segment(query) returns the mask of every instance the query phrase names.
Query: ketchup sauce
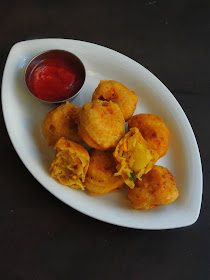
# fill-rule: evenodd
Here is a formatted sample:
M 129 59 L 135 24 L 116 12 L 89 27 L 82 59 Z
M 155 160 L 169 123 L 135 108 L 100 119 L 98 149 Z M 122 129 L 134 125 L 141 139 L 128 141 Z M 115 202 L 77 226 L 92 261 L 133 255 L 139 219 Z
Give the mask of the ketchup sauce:
M 57 102 L 65 100 L 75 95 L 81 88 L 84 82 L 85 76 L 85 72 L 84 67 L 81 61 L 74 55 L 65 51 L 55 50 L 50 51 L 40 55 L 40 59 L 37 61 L 32 63 L 31 69 L 27 69 L 26 74 L 26 83 L 32 93 L 38 98 L 44 101 Z

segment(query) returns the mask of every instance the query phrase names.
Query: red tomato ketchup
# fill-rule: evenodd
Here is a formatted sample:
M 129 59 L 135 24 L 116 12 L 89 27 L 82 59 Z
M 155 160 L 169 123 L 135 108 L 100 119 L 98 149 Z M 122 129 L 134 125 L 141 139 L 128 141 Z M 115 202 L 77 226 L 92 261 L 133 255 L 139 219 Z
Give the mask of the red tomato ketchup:
M 28 74 L 26 70 L 26 83 L 32 93 L 38 98 L 42 100 L 52 102 L 56 102 L 63 101 L 71 97 L 77 93 L 81 88 L 84 82 L 85 77 L 85 73 L 84 66 L 78 58 L 72 54 L 64 51 L 54 50 L 41 54 L 40 57 L 47 53 L 47 57 L 41 57 L 41 59 L 34 65 Z M 71 55 L 68 57 L 69 53 Z

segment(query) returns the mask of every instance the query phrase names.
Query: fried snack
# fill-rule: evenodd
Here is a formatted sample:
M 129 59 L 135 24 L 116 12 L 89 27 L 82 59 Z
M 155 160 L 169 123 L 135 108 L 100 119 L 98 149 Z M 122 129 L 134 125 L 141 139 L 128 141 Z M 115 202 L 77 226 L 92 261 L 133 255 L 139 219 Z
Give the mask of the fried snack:
M 142 180 L 135 180 L 135 189 L 128 189 L 128 198 L 131 202 L 133 208 L 138 209 L 142 209 L 146 210 L 160 206 L 166 205 L 170 204 L 176 200 L 178 196 L 178 191 L 176 187 L 176 183 L 174 178 L 168 169 L 160 166 L 154 166 L 153 169 L 146 174 L 142 176 Z
M 115 147 L 119 141 L 125 134 L 125 123 L 123 115 L 118 105 L 110 101 L 110 102 L 98 100 L 92 103 L 88 103 L 83 106 L 79 114 L 79 119 L 78 132 L 83 141 L 91 147 L 100 150 L 106 150 Z
M 118 171 L 115 175 L 121 175 L 123 178 L 125 183 L 132 189 L 134 188 L 134 182 L 136 178 L 140 179 L 143 174 L 145 174 L 151 170 L 158 158 L 158 153 L 150 147 L 148 143 L 146 142 L 137 128 L 131 128 L 129 132 L 121 139 L 116 148 L 113 155 L 117 163 L 116 167 Z
M 80 108 L 77 107 L 71 104 L 67 101 L 66 102 L 66 103 L 61 105 L 50 112 L 46 115 L 42 123 L 42 130 L 43 134 L 47 141 L 48 146 L 54 145 L 58 141 L 60 137 L 64 137 L 75 142 L 79 142 L 81 140 L 78 134 L 78 127 L 76 123 L 77 121 Z
M 57 180 L 62 184 L 76 189 L 80 189 L 84 190 L 84 183 L 86 174 L 88 169 L 90 158 L 88 153 L 86 149 L 82 146 L 69 140 L 62 137 L 57 142 L 54 147 L 56 154 L 55 158 L 52 163 L 51 168 L 51 176 Z
M 116 169 L 116 163 L 113 157 L 113 156 L 112 152 L 106 151 L 101 151 L 93 149 L 90 152 L 90 162 L 88 170 L 85 181 L 85 187 L 90 191 L 91 195 L 100 195 L 107 194 L 116 190 L 121 189 L 124 185 L 124 181 L 122 177 L 120 176 L 114 176 L 114 174 L 117 170 Z
M 158 152 L 159 156 L 159 158 L 163 157 L 166 153 L 168 149 L 169 145 L 169 135 L 170 133 L 163 120 L 159 117 L 155 115 L 151 114 L 140 114 L 133 116 L 128 122 L 128 127 L 130 128 L 134 127 L 138 128 L 144 139 L 148 142 L 150 146 Z
M 99 100 L 111 101 L 116 103 L 119 105 L 124 117 L 126 121 L 131 118 L 136 108 L 136 107 L 138 100 L 136 93 L 130 90 L 122 84 L 116 81 L 110 80 L 111 81 L 105 80 L 100 82 L 98 86 L 95 90 L 92 97 L 92 101 Z

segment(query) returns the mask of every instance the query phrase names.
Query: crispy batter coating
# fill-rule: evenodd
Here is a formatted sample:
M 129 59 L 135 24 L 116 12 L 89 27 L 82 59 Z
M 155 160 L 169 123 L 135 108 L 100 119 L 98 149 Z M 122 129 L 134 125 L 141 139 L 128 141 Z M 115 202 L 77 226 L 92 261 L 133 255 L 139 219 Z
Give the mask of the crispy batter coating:
M 105 80 L 100 82 L 98 86 L 95 90 L 92 97 L 92 101 L 99 100 L 97 99 L 102 100 L 111 101 L 116 103 L 119 105 L 124 117 L 126 121 L 131 118 L 136 108 L 136 107 L 138 100 L 136 93 L 130 90 L 122 84 L 116 81 L 110 80 Z
M 116 167 L 118 171 L 115 175 L 120 175 L 123 177 L 124 181 L 131 189 L 134 188 L 134 182 L 136 178 L 140 179 L 143 174 L 145 174 L 151 170 L 158 158 L 158 153 L 150 147 L 148 143 L 146 142 L 137 128 L 131 128 L 129 132 L 121 139 L 116 148 L 113 155 L 117 163 Z
M 51 176 L 57 180 L 62 184 L 76 189 L 80 189 L 84 190 L 84 183 L 86 174 L 88 169 L 90 158 L 88 153 L 86 149 L 82 146 L 69 140 L 62 137 L 57 142 L 54 147 L 56 154 L 55 158 L 52 163 L 51 168 Z
M 82 108 L 79 115 L 79 119 L 78 132 L 83 141 L 91 147 L 101 150 L 107 150 L 116 146 L 120 139 L 124 136 L 125 132 L 125 123 L 124 118 L 120 109 L 119 106 L 111 101 L 110 102 L 98 100 L 96 102 L 90 103 L 85 104 Z
M 43 134 L 47 141 L 48 146 L 54 145 L 58 141 L 60 137 L 64 137 L 75 142 L 79 142 L 81 140 L 78 134 L 78 128 L 77 121 L 80 108 L 77 107 L 66 101 L 66 103 L 61 105 L 50 112 L 46 115 L 42 123 L 42 130 Z
M 128 189 L 128 198 L 131 202 L 133 208 L 138 209 L 142 209 L 146 210 L 160 206 L 170 204 L 176 200 L 178 196 L 178 191 L 176 187 L 176 183 L 174 178 L 168 169 L 160 166 L 154 166 L 153 169 L 146 174 L 142 176 L 142 180 L 136 180 L 134 189 Z
M 108 151 L 101 151 L 99 150 L 91 149 L 90 154 L 90 162 L 88 170 L 85 181 L 85 187 L 90 191 L 91 195 L 100 195 L 107 194 L 116 190 L 121 189 L 124 185 L 124 181 L 122 177 L 120 176 L 114 176 L 117 170 L 116 169 L 116 163 L 113 156 L 112 152 Z
M 133 116 L 128 122 L 128 127 L 130 128 L 134 127 L 138 128 L 143 137 L 149 144 L 149 145 L 159 153 L 159 158 L 163 157 L 166 153 L 168 149 L 169 145 L 169 135 L 170 133 L 168 129 L 163 120 L 159 117 L 153 114 L 140 114 Z

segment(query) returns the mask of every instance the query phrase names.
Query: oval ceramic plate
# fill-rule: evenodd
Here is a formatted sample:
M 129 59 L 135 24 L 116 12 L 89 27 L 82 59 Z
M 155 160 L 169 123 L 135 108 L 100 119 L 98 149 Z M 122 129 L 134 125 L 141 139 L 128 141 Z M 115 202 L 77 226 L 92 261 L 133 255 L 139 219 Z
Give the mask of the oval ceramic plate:
M 4 117 L 10 138 L 20 158 L 31 173 L 45 188 L 62 201 L 81 212 L 92 217 L 109 223 L 127 227 L 142 229 L 163 229 L 176 228 L 191 225 L 197 220 L 200 211 L 202 192 L 202 171 L 200 157 L 196 140 L 188 120 L 179 104 L 167 88 L 151 73 L 135 61 L 117 52 L 101 46 L 80 41 L 61 39 L 42 39 L 21 42 L 14 45 L 9 54 L 4 71 L 2 87 L 2 100 Z M 36 55 L 49 49 L 64 49 L 77 55 L 84 63 L 87 73 L 87 78 L 81 92 L 72 103 L 79 106 L 91 101 L 91 97 L 100 80 L 109 79 L 119 81 L 138 94 L 139 100 L 135 113 L 150 113 L 159 115 L 166 123 L 171 132 L 169 152 L 156 163 L 168 168 L 175 177 L 180 196 L 173 204 L 163 207 L 159 207 L 149 211 L 133 210 L 126 198 L 126 190 L 102 196 L 91 196 L 87 193 L 69 188 L 60 184 L 50 177 L 49 167 L 54 156 L 53 148 L 48 148 L 40 130 L 40 125 L 44 117 L 53 107 L 39 102 L 28 92 L 24 82 L 24 73 L 27 63 Z

